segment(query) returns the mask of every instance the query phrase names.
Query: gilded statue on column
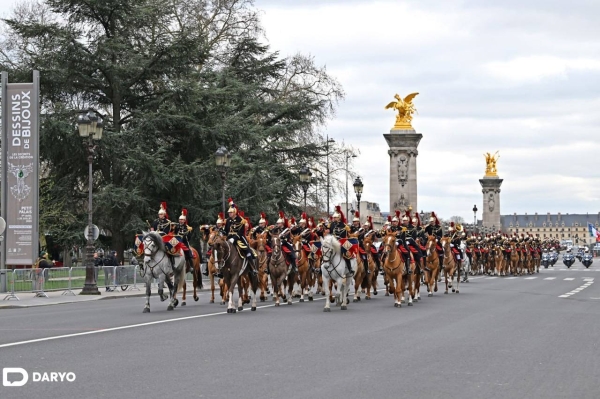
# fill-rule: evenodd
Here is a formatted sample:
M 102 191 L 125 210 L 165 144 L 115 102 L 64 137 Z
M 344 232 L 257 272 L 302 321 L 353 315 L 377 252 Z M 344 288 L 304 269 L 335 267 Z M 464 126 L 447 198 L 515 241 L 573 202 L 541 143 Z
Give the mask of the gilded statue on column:
M 415 92 L 410 94 L 403 99 L 397 94 L 393 97 L 397 100 L 389 103 L 384 109 L 393 109 L 399 112 L 396 118 L 396 122 L 391 130 L 414 130 L 411 124 L 412 120 L 412 115 L 417 111 L 412 101 L 419 93 Z
M 499 152 L 500 151 L 495 151 L 497 152 L 492 155 L 488 152 L 484 154 L 484 156 L 486 160 L 486 167 L 485 176 L 488 177 L 497 177 L 497 170 L 496 163 L 499 157 L 500 157 Z

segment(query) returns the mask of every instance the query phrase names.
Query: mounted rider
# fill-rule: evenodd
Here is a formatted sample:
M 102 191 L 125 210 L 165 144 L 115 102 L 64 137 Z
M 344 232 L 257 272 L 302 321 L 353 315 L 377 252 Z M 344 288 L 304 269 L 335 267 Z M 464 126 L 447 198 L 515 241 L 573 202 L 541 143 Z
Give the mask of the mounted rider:
M 361 226 L 360 221 L 360 215 L 359 211 L 356 211 L 353 218 L 352 224 L 350 227 L 350 234 L 354 235 L 358 238 L 359 246 L 359 254 L 363 264 L 364 269 L 366 274 L 370 274 L 370 271 L 368 267 L 368 263 L 367 256 L 365 251 L 363 242 L 365 234 L 367 231 Z
M 326 228 L 335 238 L 339 240 L 344 239 L 348 239 L 348 235 L 350 228 L 346 223 L 346 219 L 339 205 L 337 205 L 334 212 L 332 216 L 333 220 Z M 348 271 L 349 271 L 347 276 L 353 276 L 354 273 L 351 267 L 351 253 L 342 245 L 341 250 L 343 259 L 345 260 Z
M 462 255 L 460 249 L 461 241 L 465 234 L 460 224 L 455 225 L 455 223 L 451 221 L 448 231 L 450 239 L 450 243 L 451 251 L 454 255 L 456 260 L 460 262 L 462 259 Z
M 282 248 L 284 255 L 288 256 L 291 267 L 292 268 L 288 271 L 288 275 L 293 270 L 297 271 L 297 259 L 292 243 L 288 240 L 290 240 L 290 233 L 289 222 L 285 217 L 285 213 L 280 210 L 278 219 L 276 225 L 269 228 L 269 232 L 271 247 L 273 247 L 272 241 L 272 237 L 277 236 L 281 239 Z M 287 250 L 285 252 L 284 248 Z
M 168 219 L 167 208 L 167 202 L 161 202 L 160 208 L 158 212 L 158 218 L 154 220 L 151 226 L 151 231 L 155 231 L 161 233 L 167 234 L 171 232 L 171 228 L 174 223 Z
M 408 242 L 416 262 L 416 268 L 417 274 L 421 274 L 422 272 L 420 268 L 421 266 L 421 259 L 425 259 L 426 257 L 424 248 L 422 246 L 421 241 L 424 236 L 424 230 L 421 225 L 419 215 L 416 211 L 413 217 L 409 226 L 409 233 Z M 410 213 L 407 214 L 410 216 Z
M 181 237 L 181 241 L 185 246 L 185 248 L 182 248 L 185 256 L 186 262 L 187 267 L 186 272 L 190 272 L 190 270 L 193 270 L 193 260 L 194 256 L 189 243 L 189 238 L 193 229 L 187 223 L 187 209 L 183 208 L 181 214 L 178 219 L 179 223 L 173 227 L 172 233 L 177 236 Z
M 443 229 L 436 214 L 432 211 L 430 215 L 429 222 L 425 228 L 425 232 L 428 236 L 433 234 L 436 238 L 436 249 L 438 253 L 440 267 L 444 266 L 443 265 L 443 260 L 444 252 L 442 248 L 439 244 L 440 240 L 444 235 Z
M 244 251 L 247 260 L 253 275 L 257 275 L 255 260 L 256 256 L 250 246 L 245 235 L 246 229 L 247 221 L 239 215 L 237 206 L 230 197 L 229 200 L 228 218 L 225 225 L 225 231 L 228 241 L 238 247 L 240 251 Z

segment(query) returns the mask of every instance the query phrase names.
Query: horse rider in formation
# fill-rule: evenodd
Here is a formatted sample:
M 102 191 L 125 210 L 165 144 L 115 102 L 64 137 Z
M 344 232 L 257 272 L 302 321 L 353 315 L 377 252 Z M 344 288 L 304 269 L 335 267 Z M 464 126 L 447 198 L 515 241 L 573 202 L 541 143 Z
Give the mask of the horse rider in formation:
M 173 223 L 168 218 L 167 210 L 167 206 L 166 202 L 161 202 L 160 208 L 158 212 L 158 218 L 154 220 L 151 226 L 151 231 L 161 232 L 165 234 L 170 233 Z
M 173 234 L 180 237 L 185 247 L 183 250 L 186 261 L 187 267 L 186 272 L 190 272 L 193 268 L 193 260 L 194 256 L 189 243 L 189 237 L 192 231 L 192 227 L 187 224 L 187 209 L 183 208 L 181 214 L 178 219 L 179 223 L 175 225 L 172 230 Z
M 297 258 L 292 244 L 290 241 L 290 229 L 288 220 L 287 220 L 283 211 L 280 211 L 278 219 L 275 226 L 269 227 L 269 232 L 271 247 L 273 247 L 272 241 L 272 237 L 279 236 L 281 241 L 282 249 L 287 249 L 288 250 L 283 252 L 289 257 L 289 261 L 291 268 L 288 272 L 288 274 L 292 272 L 292 270 L 297 270 Z
M 245 253 L 245 256 L 250 267 L 253 275 L 257 275 L 257 271 L 255 263 L 255 259 L 256 257 L 248 242 L 245 234 L 246 232 L 247 221 L 238 214 L 237 206 L 230 197 L 229 199 L 229 205 L 228 214 L 229 216 L 225 224 L 224 232 L 229 242 L 236 246 Z
M 370 271 L 368 267 L 368 263 L 367 256 L 365 251 L 363 242 L 366 234 L 369 230 L 361 226 L 360 221 L 360 215 L 359 211 L 356 211 L 353 218 L 352 224 L 350 227 L 350 234 L 357 236 L 359 243 L 359 254 L 361 258 L 364 269 L 366 274 L 370 274 Z M 368 226 L 368 220 L 364 225 Z
M 325 229 L 337 239 L 347 239 L 350 231 L 350 227 L 346 223 L 346 219 L 339 205 L 335 207 L 335 211 L 333 214 L 333 220 Z M 344 260 L 345 260 L 348 271 L 348 276 L 353 276 L 354 273 L 351 267 L 351 256 L 346 249 L 342 245 L 342 255 Z

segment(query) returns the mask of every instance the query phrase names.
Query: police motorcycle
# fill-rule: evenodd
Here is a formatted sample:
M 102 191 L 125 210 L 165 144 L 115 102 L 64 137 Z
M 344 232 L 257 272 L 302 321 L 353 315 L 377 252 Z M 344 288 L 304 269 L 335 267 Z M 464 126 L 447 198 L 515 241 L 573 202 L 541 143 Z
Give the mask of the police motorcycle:
M 556 263 L 558 259 L 559 255 L 553 248 L 552 251 L 550 253 L 551 258 L 550 259 L 550 265 L 553 267 Z
M 563 255 L 563 264 L 569 268 L 572 266 L 575 261 L 575 256 L 571 251 L 571 249 L 568 249 Z
M 551 256 L 547 249 L 544 249 L 544 251 L 542 254 L 541 259 L 541 263 L 543 267 L 547 269 L 550 266 L 551 262 Z
M 587 269 L 593 262 L 593 257 L 592 253 L 590 253 L 588 248 L 585 248 L 582 258 L 581 262 Z
M 578 250 L 577 254 L 575 256 L 581 263 L 584 253 L 584 247 L 579 247 Z

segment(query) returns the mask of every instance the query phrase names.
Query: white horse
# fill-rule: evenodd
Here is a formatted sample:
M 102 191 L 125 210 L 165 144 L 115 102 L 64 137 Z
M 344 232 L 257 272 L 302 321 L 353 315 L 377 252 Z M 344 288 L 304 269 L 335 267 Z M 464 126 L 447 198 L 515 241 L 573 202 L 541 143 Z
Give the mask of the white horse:
M 462 282 L 469 282 L 469 281 L 468 277 L 471 271 L 471 263 L 467 254 L 466 249 L 467 251 L 467 246 L 465 242 L 466 241 L 461 241 L 460 248 L 461 253 L 462 257 L 462 263 L 461 261 L 462 266 L 463 278 Z
M 160 234 L 156 232 L 143 232 L 144 256 L 143 264 L 140 272 L 145 281 L 146 287 L 146 301 L 143 313 L 150 313 L 150 306 L 151 284 L 152 279 L 158 279 L 159 295 L 162 302 L 168 298 L 162 294 L 163 281 L 167 283 L 170 293 L 171 300 L 168 306 L 167 310 L 173 310 L 178 304 L 176 297 L 177 292 L 182 288 L 185 281 L 185 258 L 182 250 L 179 256 L 174 258 L 174 266 L 171 262 Z M 171 282 L 170 275 L 174 273 L 174 284 Z
M 352 282 L 352 278 L 347 275 L 346 261 L 342 258 L 341 243 L 332 235 L 330 234 L 322 239 L 322 258 L 321 271 L 323 279 L 323 287 L 325 291 L 326 301 L 323 312 L 330 312 L 330 294 L 329 283 L 332 279 L 339 288 L 336 298 L 336 303 L 341 305 L 341 310 L 347 310 L 349 288 Z M 357 260 L 353 258 L 350 262 L 353 274 L 357 269 Z

